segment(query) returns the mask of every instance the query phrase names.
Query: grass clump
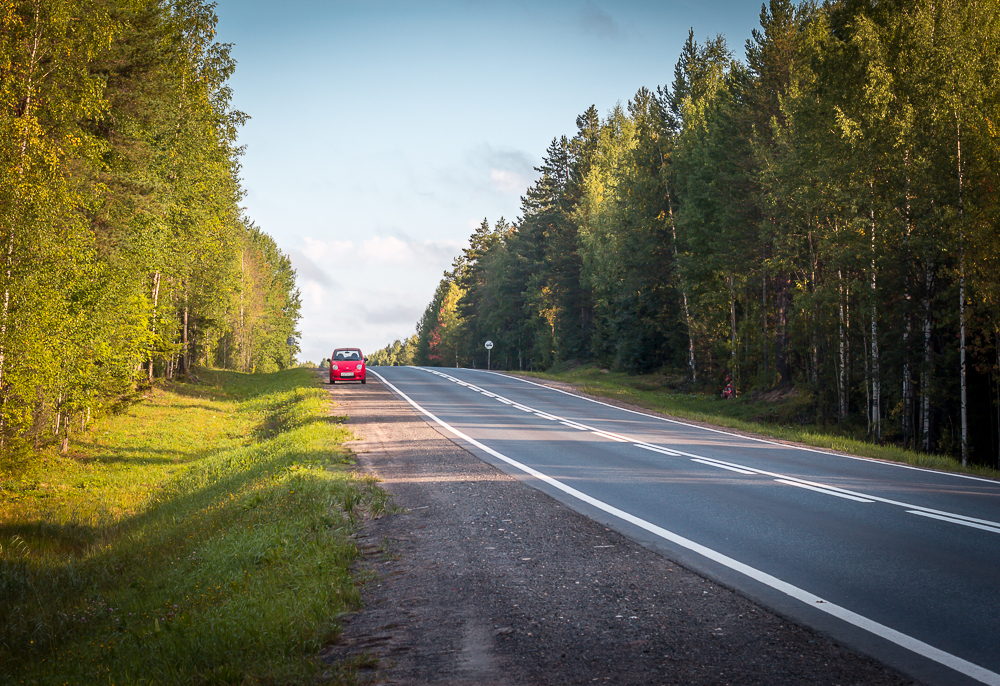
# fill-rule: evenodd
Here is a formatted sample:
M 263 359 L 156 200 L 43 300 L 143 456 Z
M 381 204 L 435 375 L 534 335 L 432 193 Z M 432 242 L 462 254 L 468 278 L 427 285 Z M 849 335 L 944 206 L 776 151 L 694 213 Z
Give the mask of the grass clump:
M 0 475 L 0 684 L 108 683 L 205 684 L 350 683 L 353 667 L 331 668 L 315 659 L 321 647 L 339 637 L 338 615 L 359 606 L 359 593 L 348 567 L 360 552 L 350 536 L 361 518 L 380 515 L 388 506 L 386 494 L 373 479 L 351 472 L 349 453 L 341 444 L 351 433 L 328 413 L 328 400 L 310 370 L 298 369 L 267 375 L 199 371 L 201 383 L 157 387 L 147 400 L 117 417 L 104 419 L 65 457 L 52 452 Z
M 906 450 L 896 445 L 875 443 L 861 439 L 836 426 L 815 424 L 815 408 L 812 398 L 798 389 L 723 400 L 718 395 L 692 391 L 676 379 L 660 374 L 632 375 L 600 369 L 590 364 L 551 372 L 522 372 L 524 376 L 560 381 L 572 384 L 587 394 L 627 403 L 678 418 L 697 421 L 784 441 L 788 441 L 849 454 L 903 463 L 928 468 L 1000 478 L 1000 472 L 989 467 L 977 465 L 962 466 L 960 461 L 945 455 Z

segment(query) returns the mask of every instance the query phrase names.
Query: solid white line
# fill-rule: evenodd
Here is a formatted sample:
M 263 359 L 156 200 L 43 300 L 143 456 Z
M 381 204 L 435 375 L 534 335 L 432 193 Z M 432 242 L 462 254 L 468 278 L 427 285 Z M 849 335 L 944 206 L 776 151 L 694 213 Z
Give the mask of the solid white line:
M 380 380 L 420 412 L 459 438 L 523 472 L 538 479 L 563 492 L 602 511 L 746 576 L 808 606 L 830 615 L 990 686 L 1000 686 L 1000 675 L 830 602 L 762 571 L 594 498 L 522 463 L 516 461 L 455 429 L 419 405 L 378 373 L 372 371 Z
M 757 473 L 752 471 L 727 465 L 727 464 L 720 463 L 698 458 L 692 458 L 692 461 L 711 466 L 747 475 L 756 475 Z
M 557 421 L 559 418 L 542 412 L 534 411 L 535 415 L 541 418 L 553 421 Z
M 495 399 L 507 405 L 511 405 L 514 403 L 513 402 L 504 398 L 498 397 Z
M 980 524 L 951 517 L 942 516 L 928 512 L 916 510 L 907 510 L 908 513 L 951 523 L 958 524 L 982 530 L 1000 534 L 1000 528 Z
M 560 424 L 573 428 L 584 431 L 589 431 L 591 430 L 587 427 L 565 421 L 560 421 Z
M 816 492 L 834 496 L 858 502 L 867 503 L 875 502 L 872 500 L 847 494 L 824 488 L 817 487 L 806 483 L 779 478 L 775 480 L 776 482 L 801 488 Z
M 589 402 L 625 412 L 661 421 L 719 434 L 736 437 L 756 442 L 831 456 L 841 457 L 854 460 L 878 463 L 887 466 L 989 483 L 996 485 L 996 480 L 969 475 L 930 469 L 890 461 L 864 457 L 833 451 L 833 449 L 825 450 L 798 445 L 792 445 L 771 440 L 763 439 L 714 428 L 705 427 L 678 420 L 650 414 L 621 407 L 532 381 L 516 376 L 499 372 L 482 370 L 471 370 L 495 375 L 533 385 Z
M 787 483 L 830 495 L 838 495 L 842 498 L 859 502 L 876 502 L 904 508 L 910 510 L 918 510 L 929 514 L 984 525 L 976 528 L 987 530 L 994 528 L 1000 528 L 1000 523 L 948 512 L 941 511 L 918 505 L 902 502 L 819 483 L 764 470 L 752 470 L 746 466 L 700 456 L 682 451 L 672 451 L 664 454 L 689 457 L 693 460 L 708 460 L 734 468 L 754 471 L 758 474 L 772 477 L 783 483 Z M 728 435 L 734 435 L 727 432 L 687 424 L 675 420 L 671 420 L 611 405 L 522 379 L 499 374 L 495 372 L 487 372 L 496 375 L 512 378 L 573 397 L 627 412 L 668 422 Z M 634 445 L 658 452 L 664 452 L 657 447 L 644 444 L 634 443 Z M 750 437 L 742 437 L 750 440 L 778 445 L 785 445 Z M 801 448 L 806 451 L 830 455 L 839 455 L 835 453 L 828 453 L 807 448 Z M 921 471 L 956 476 L 964 476 L 922 469 L 917 470 Z M 514 403 L 516 407 L 525 411 L 536 411 Z M 851 457 L 855 459 L 873 461 L 866 458 L 854 458 L 848 455 L 840 455 L 844 457 Z M 596 431 L 590 427 L 579 426 L 583 430 Z M 458 381 L 455 377 L 439 374 L 454 381 Z M 899 464 L 881 462 L 879 463 L 900 466 L 909 466 Z M 625 441 L 631 441 L 631 439 L 620 437 Z M 429 369 L 417 368 L 436 373 Z M 469 388 L 479 388 L 470 385 Z

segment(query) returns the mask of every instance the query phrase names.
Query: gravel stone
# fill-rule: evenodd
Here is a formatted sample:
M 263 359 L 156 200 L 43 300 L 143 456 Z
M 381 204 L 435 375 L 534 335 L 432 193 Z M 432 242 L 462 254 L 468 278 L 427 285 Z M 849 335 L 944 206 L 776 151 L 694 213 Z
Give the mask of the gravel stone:
M 357 568 L 375 578 L 362 587 L 365 610 L 345 617 L 342 638 L 322 655 L 329 662 L 353 658 L 360 664 L 374 665 L 361 678 L 372 684 L 607 684 L 897 686 L 914 681 L 809 629 L 797 625 L 639 545 L 485 463 L 452 442 L 372 376 L 367 384 L 330 386 L 336 414 L 346 414 L 359 441 L 351 443 L 361 469 L 377 475 L 402 511 L 366 523 L 357 538 L 365 554 Z

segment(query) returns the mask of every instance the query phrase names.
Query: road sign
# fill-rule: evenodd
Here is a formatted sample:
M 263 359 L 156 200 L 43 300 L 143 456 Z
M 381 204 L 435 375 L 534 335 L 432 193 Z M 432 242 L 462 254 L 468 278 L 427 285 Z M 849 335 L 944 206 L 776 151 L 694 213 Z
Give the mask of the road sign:
M 485 348 L 490 351 L 493 347 L 493 342 L 489 340 L 485 342 Z

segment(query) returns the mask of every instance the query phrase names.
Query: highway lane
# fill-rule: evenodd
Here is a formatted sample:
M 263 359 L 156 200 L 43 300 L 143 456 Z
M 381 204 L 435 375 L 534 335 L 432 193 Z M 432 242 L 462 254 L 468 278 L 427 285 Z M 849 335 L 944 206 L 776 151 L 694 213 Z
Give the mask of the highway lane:
M 617 408 L 512 377 L 472 369 L 379 368 L 371 370 L 473 452 L 581 511 L 624 532 L 806 624 L 819 628 L 929 683 L 1000 683 L 1000 563 L 1000 483 L 927 471 L 750 439 Z

